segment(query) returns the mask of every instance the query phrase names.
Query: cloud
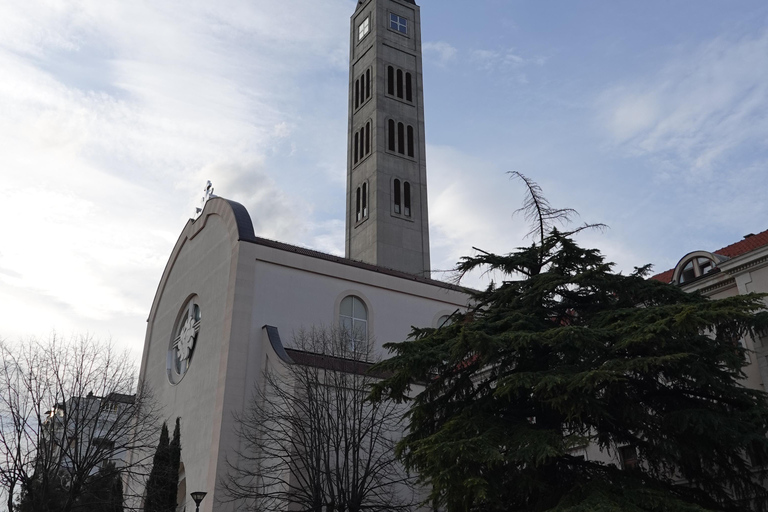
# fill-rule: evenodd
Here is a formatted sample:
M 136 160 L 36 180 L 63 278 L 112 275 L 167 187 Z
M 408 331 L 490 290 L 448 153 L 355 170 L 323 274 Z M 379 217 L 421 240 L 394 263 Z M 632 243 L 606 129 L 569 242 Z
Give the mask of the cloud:
M 695 180 L 712 176 L 715 172 L 742 163 L 735 160 L 764 150 L 768 134 L 768 67 L 760 65 L 768 53 L 768 31 L 755 35 L 736 38 L 721 37 L 695 48 L 681 47 L 673 58 L 651 76 L 611 87 L 600 95 L 598 105 L 600 123 L 613 145 L 632 154 L 656 158 L 660 175 Z
M 327 118 L 325 105 L 301 110 L 310 95 L 305 77 L 320 71 L 346 83 L 348 42 L 344 36 L 352 6 L 348 0 L 275 2 L 262 0 L 247 3 L 225 0 L 214 5 L 200 0 L 157 2 L 145 1 L 90 0 L 74 3 L 32 0 L 0 3 L 0 138 L 3 142 L 4 211 L 14 214 L 0 225 L 0 308 L 6 313 L 0 336 L 6 338 L 51 332 L 91 332 L 135 348 L 142 345 L 146 316 L 161 271 L 180 231 L 198 203 L 205 180 L 212 179 L 218 194 L 240 201 L 249 209 L 259 235 L 289 241 L 316 240 L 329 250 L 337 250 L 324 219 L 309 221 L 327 189 L 307 197 L 295 185 L 302 174 L 321 172 L 343 174 L 345 112 L 339 107 L 339 120 Z M 339 130 L 338 150 L 326 150 L 329 127 Z M 326 128 L 317 140 L 307 139 L 305 130 Z
M 445 66 L 450 61 L 454 60 L 457 54 L 458 50 L 449 43 L 442 41 L 438 41 L 436 42 L 427 42 L 422 45 L 423 52 L 428 56 L 432 53 L 436 54 L 438 63 Z

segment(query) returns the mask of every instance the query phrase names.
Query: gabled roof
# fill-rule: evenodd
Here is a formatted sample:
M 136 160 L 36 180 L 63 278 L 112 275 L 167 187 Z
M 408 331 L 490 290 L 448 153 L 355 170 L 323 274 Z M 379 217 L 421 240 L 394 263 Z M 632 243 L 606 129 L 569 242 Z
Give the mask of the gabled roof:
M 768 245 L 768 230 L 759 233 L 746 235 L 743 240 L 714 251 L 712 253 L 732 258 L 737 257 L 764 246 Z M 650 277 L 652 279 L 668 283 L 672 281 L 675 269 L 674 268 Z

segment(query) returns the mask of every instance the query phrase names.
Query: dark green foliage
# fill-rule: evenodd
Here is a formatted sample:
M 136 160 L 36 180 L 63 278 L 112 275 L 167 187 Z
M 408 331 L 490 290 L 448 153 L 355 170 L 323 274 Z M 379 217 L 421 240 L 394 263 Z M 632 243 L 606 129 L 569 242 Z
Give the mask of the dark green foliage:
M 431 500 L 448 511 L 539 511 L 570 512 L 748 510 L 746 503 L 760 511 L 768 510 L 761 469 L 750 466 L 748 452 L 757 460 L 768 460 L 768 410 L 765 393 L 741 386 L 745 354 L 736 341 L 766 327 L 763 296 L 747 295 L 712 301 L 699 294 L 688 294 L 673 286 L 646 279 L 647 266 L 627 276 L 615 274 L 597 250 L 581 249 L 571 236 L 547 225 L 548 204 L 533 217 L 541 220 L 537 243 L 504 256 L 485 253 L 461 260 L 461 272 L 483 267 L 502 273 L 504 282 L 476 295 L 474 305 L 466 313 L 454 315 L 453 323 L 438 329 L 414 329 L 411 341 L 387 345 L 395 356 L 379 366 L 393 375 L 376 388 L 373 398 L 387 396 L 410 402 L 408 432 L 397 448 L 408 469 L 416 470 L 432 489 Z M 595 445 L 613 457 L 620 446 L 636 446 L 639 464 L 632 470 L 573 456 L 578 448 Z M 409 399 L 412 382 L 424 383 L 424 391 Z M 540 191 L 528 186 L 534 200 Z
M 113 464 L 109 464 L 85 480 L 85 486 L 78 491 L 71 488 L 67 483 L 66 471 L 62 471 L 47 478 L 43 479 L 42 475 L 36 475 L 31 481 L 31 485 L 23 488 L 16 508 L 17 512 L 57 512 L 67 510 L 75 512 L 123 512 L 123 500 L 122 483 L 120 475 Z
M 180 464 L 181 449 L 180 440 L 180 419 L 177 417 L 175 425 L 172 439 L 169 446 L 169 473 L 168 486 L 166 490 L 167 510 L 170 512 L 175 512 L 177 504 L 178 479 Z
M 181 449 L 180 444 L 180 428 L 179 419 L 177 418 L 172 441 L 169 441 L 169 437 L 167 425 L 163 424 L 160 437 L 153 461 L 153 466 L 146 484 L 145 512 L 175 512 L 177 503 L 176 502 Z
M 153 465 L 148 478 L 146 486 L 145 512 L 167 512 L 167 504 L 168 473 L 170 465 L 170 455 L 169 437 L 167 425 L 163 423 L 157 448 L 153 460 Z

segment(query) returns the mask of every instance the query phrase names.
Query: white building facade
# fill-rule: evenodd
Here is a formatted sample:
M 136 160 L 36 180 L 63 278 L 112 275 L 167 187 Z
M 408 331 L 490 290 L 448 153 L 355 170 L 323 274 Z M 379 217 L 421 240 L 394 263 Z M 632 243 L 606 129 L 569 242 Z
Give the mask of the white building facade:
M 293 333 L 305 329 L 351 325 L 364 330 L 378 355 L 384 355 L 382 344 L 406 340 L 413 326 L 436 327 L 450 314 L 467 306 L 467 290 L 428 278 L 430 271 L 419 7 L 411 0 L 360 0 L 351 21 L 346 257 L 342 258 L 256 237 L 249 214 L 242 205 L 222 198 L 209 199 L 197 219 L 188 221 L 173 249 L 161 279 L 149 314 L 140 378 L 152 387 L 169 421 L 181 418 L 182 462 L 179 485 L 180 509 L 193 510 L 189 492 L 207 491 L 201 512 L 236 510 L 235 504 L 226 503 L 221 484 L 228 472 L 227 459 L 236 456 L 238 449 L 234 414 L 244 411 L 267 367 L 285 362 Z

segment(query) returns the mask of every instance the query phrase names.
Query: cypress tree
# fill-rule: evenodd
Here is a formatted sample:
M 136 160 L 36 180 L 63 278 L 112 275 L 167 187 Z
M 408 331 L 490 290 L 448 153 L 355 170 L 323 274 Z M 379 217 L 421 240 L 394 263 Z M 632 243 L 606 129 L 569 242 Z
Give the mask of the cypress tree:
M 180 466 L 181 445 L 180 442 L 180 419 L 177 417 L 172 439 L 169 446 L 169 469 L 166 493 L 167 499 L 167 510 L 170 512 L 175 512 L 177 506 L 178 478 Z
M 145 512 L 168 512 L 168 500 L 167 496 L 169 467 L 170 469 L 171 454 L 167 424 L 163 423 L 157 448 L 153 460 L 153 465 L 146 484 L 146 497 L 144 509 Z

